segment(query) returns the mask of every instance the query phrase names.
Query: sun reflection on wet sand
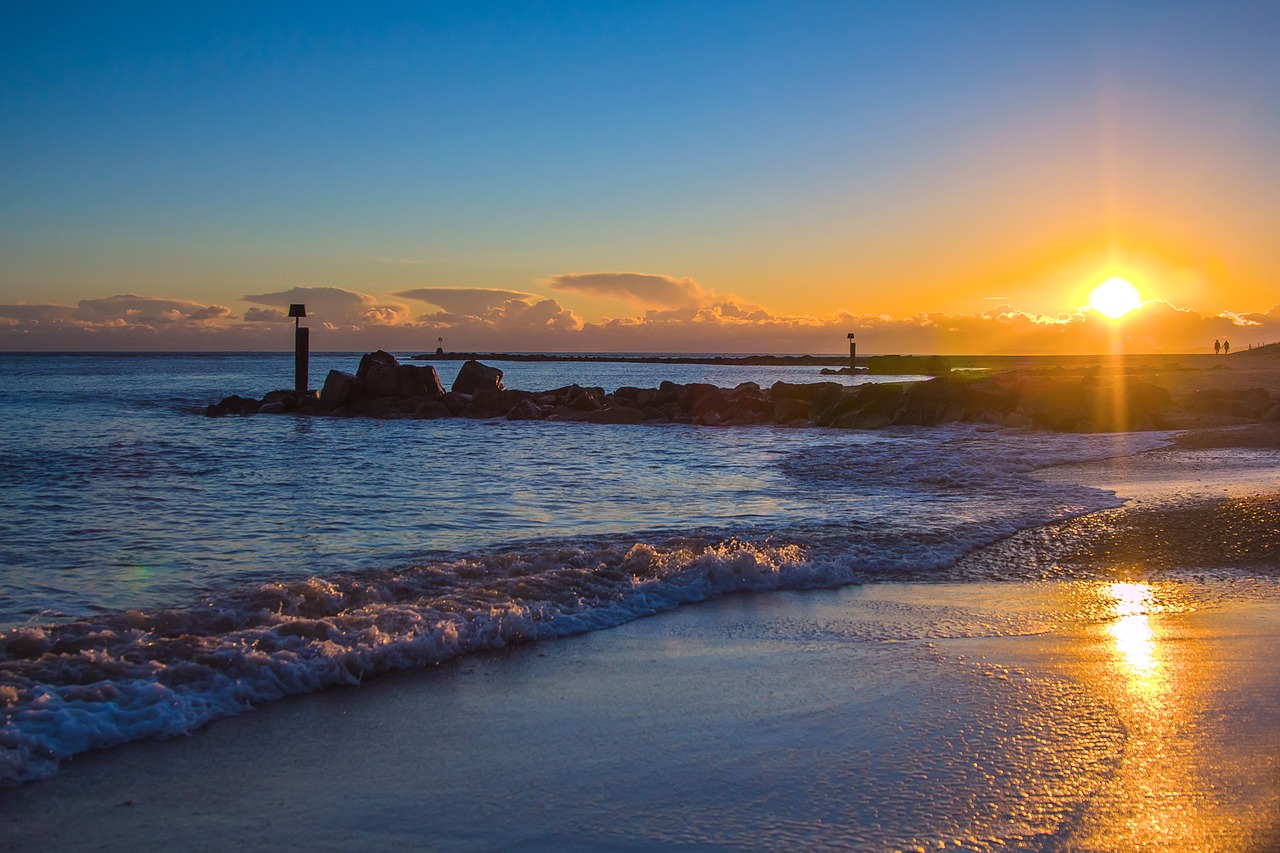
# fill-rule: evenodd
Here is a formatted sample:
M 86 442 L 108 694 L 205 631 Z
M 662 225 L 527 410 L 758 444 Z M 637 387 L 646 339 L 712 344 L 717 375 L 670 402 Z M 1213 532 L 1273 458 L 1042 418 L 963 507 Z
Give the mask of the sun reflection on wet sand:
M 1115 709 L 1128 735 L 1116 773 L 1084 811 L 1071 849 L 1092 850 L 1214 851 L 1238 849 L 1241 840 L 1265 830 L 1269 812 L 1250 797 L 1251 781 L 1266 772 L 1255 757 L 1230 748 L 1231 734 L 1208 711 L 1231 686 L 1232 674 L 1219 664 L 1215 635 L 1199 625 L 1195 605 L 1175 583 L 1114 582 L 1082 585 L 1083 607 L 1096 615 L 1092 653 L 1086 634 L 1078 663 L 1078 678 Z
M 1158 666 L 1155 651 L 1154 635 L 1150 624 L 1148 612 L 1151 602 L 1150 588 L 1146 584 L 1130 583 L 1112 583 L 1109 591 L 1115 600 L 1116 621 L 1109 625 L 1107 630 L 1114 637 L 1117 651 L 1122 655 L 1131 675 L 1131 683 L 1149 690 L 1153 687 L 1153 676 Z

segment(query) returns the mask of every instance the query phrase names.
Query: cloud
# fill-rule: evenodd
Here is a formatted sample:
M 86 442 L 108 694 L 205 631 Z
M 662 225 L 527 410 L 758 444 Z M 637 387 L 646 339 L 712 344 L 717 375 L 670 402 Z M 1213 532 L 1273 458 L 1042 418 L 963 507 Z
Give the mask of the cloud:
M 1117 323 L 1089 309 L 1052 315 L 1023 312 L 1008 304 L 973 314 L 923 313 L 901 317 L 840 311 L 823 316 L 789 315 L 700 291 L 702 304 L 654 307 L 637 314 L 587 323 L 559 301 L 517 291 L 434 287 L 395 294 L 452 309 L 411 317 L 406 306 L 342 288 L 295 288 L 247 297 L 255 305 L 236 318 L 226 307 L 179 299 L 163 299 L 127 294 L 83 301 L 77 305 L 0 305 L 0 350 L 284 350 L 292 346 L 292 335 L 283 334 L 278 324 L 288 322 L 282 308 L 297 301 L 308 305 L 314 350 L 423 352 L 434 350 L 437 337 L 444 337 L 446 348 L 458 351 L 579 351 L 816 353 L 845 351 L 847 332 L 855 332 L 860 352 L 975 354 L 1083 354 L 1108 352 L 1116 342 L 1130 352 L 1210 352 L 1215 339 L 1231 339 L 1234 351 L 1256 343 L 1280 341 L 1280 305 L 1263 312 L 1205 314 L 1153 300 Z
M 18 322 L 37 323 L 47 323 L 62 320 L 67 320 L 73 318 L 76 308 L 72 306 L 45 304 L 30 305 L 0 305 L 0 317 L 10 319 Z
M 230 315 L 230 310 L 223 306 L 210 306 L 187 300 L 175 300 L 124 294 L 101 299 L 80 301 L 73 315 L 75 319 L 91 323 L 124 323 L 130 325 L 161 326 L 211 320 Z
M 416 319 L 418 323 L 432 328 L 490 340 L 501 340 L 501 336 L 512 333 L 527 333 L 539 331 L 556 332 L 574 332 L 583 328 L 583 323 L 572 311 L 563 307 L 555 299 L 544 299 L 532 303 L 522 298 L 513 298 L 474 314 L 456 314 L 443 311 L 433 315 L 424 315 Z M 514 345 L 506 344 L 509 349 Z
M 305 304 L 308 315 L 316 317 L 318 322 L 326 322 L 338 327 L 358 328 L 368 325 L 400 325 L 409 320 L 409 306 L 396 303 L 381 304 L 371 295 L 334 287 L 295 287 L 290 290 L 243 296 L 245 301 L 277 308 L 286 308 L 291 304 Z M 263 322 L 258 319 L 248 322 Z
M 630 272 L 561 273 L 545 279 L 540 283 L 552 289 L 598 297 L 618 298 L 639 305 L 673 309 L 702 307 L 713 298 L 691 278 L 677 278 L 665 275 Z
M 442 309 L 450 314 L 479 315 L 512 300 L 531 302 L 542 298 L 535 294 L 508 290 L 473 288 L 419 288 L 392 293 L 396 297 L 422 301 Z
M 244 321 L 250 323 L 281 323 L 291 321 L 287 313 L 278 309 L 248 308 L 244 315 Z

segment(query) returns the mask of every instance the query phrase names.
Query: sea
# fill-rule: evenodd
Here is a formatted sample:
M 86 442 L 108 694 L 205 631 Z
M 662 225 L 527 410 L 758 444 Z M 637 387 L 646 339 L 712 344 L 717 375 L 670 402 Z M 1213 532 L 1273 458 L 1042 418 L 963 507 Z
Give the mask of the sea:
M 232 394 L 255 396 L 293 384 L 291 353 L 129 354 L 0 354 L 0 722 L 0 783 L 13 785 L 52 775 L 72 755 L 139 739 L 176 735 L 282 697 L 358 683 L 379 673 L 427 667 L 479 651 L 597 631 L 731 594 L 943 579 L 960 557 L 1019 530 L 1120 503 L 1112 492 L 1038 479 L 1035 472 L 1052 465 L 1128 455 L 1167 443 L 1165 434 L 1070 435 L 969 424 L 862 431 L 770 427 L 645 426 L 493 420 L 372 420 L 297 416 L 205 417 L 204 406 Z M 498 362 L 508 387 L 538 391 L 567 385 L 656 387 L 661 381 L 739 383 L 904 381 L 907 377 L 824 377 L 811 367 L 580 362 Z M 316 353 L 310 366 L 313 387 L 333 368 L 354 373 L 360 353 Z M 435 362 L 446 387 L 460 363 Z

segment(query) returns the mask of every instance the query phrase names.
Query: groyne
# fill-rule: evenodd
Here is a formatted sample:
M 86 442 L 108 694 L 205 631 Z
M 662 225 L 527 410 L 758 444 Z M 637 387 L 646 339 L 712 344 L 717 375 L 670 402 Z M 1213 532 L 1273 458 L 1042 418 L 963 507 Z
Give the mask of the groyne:
M 728 389 L 705 383 L 679 384 L 665 381 L 655 388 L 622 387 L 612 391 L 575 384 L 541 391 L 508 389 L 501 369 L 473 360 L 466 361 L 447 392 L 433 367 L 400 363 L 393 355 L 380 351 L 364 355 L 355 375 L 330 370 L 321 392 L 274 391 L 259 398 L 233 396 L 206 407 L 207 416 L 282 414 L 308 416 L 435 419 L 450 418 L 569 421 L 599 424 L 687 424 L 734 427 L 761 425 L 874 429 L 900 425 L 932 425 L 956 421 L 989 423 L 1003 426 L 1084 432 L 1198 428 L 1280 420 L 1280 400 L 1264 389 L 1211 389 L 1175 398 L 1167 389 L 1142 381 L 1093 371 L 1070 377 L 1034 375 L 1014 370 L 988 375 L 944 375 L 921 381 L 851 385 L 828 381 L 809 383 L 776 382 L 767 389 L 749 381 Z

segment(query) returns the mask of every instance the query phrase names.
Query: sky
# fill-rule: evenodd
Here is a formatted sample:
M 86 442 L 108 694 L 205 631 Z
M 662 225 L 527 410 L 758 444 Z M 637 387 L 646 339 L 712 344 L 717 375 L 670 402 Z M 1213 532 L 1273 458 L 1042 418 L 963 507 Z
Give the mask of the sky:
M 651 2 L 530 3 L 238 4 L 26 4 L 5 10 L 0 55 L 0 350 L 289 350 L 288 304 L 305 302 L 315 350 L 417 350 L 522 351 L 841 352 L 854 331 L 864 352 L 1026 353 L 1095 352 L 1119 345 L 1138 352 L 1205 352 L 1221 337 L 1243 345 L 1280 339 L 1280 87 L 1280 4 L 1257 2 Z M 1115 321 L 1088 307 L 1090 289 L 1114 275 L 1133 282 L 1146 304 Z

